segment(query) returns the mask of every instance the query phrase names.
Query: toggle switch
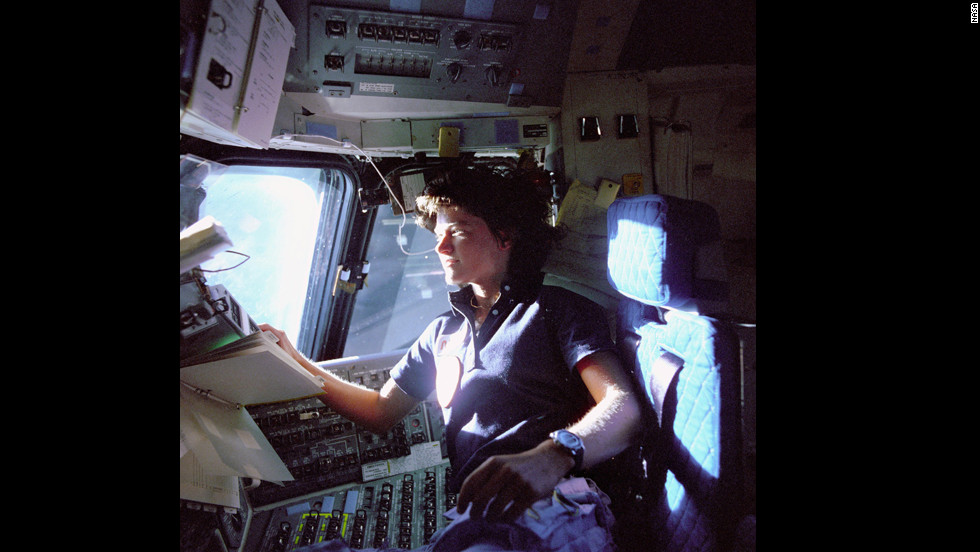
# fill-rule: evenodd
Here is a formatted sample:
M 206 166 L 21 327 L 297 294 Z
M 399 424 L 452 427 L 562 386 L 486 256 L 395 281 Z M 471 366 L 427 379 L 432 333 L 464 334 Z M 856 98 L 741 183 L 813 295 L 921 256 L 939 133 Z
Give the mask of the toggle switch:
M 486 68 L 485 75 L 487 81 L 490 85 L 495 87 L 499 84 L 501 73 L 501 67 L 497 65 L 491 65 Z

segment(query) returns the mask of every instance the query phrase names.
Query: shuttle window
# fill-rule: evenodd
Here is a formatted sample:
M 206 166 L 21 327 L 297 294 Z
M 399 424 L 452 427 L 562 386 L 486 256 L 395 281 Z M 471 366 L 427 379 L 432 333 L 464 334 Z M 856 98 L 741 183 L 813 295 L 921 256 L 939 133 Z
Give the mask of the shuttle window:
M 434 250 L 436 242 L 435 236 L 430 232 L 417 226 L 409 214 L 407 219 L 393 213 L 389 206 L 379 207 L 367 255 L 370 265 L 370 273 L 365 287 L 358 292 L 344 351 L 345 356 L 361 355 L 405 348 L 411 345 L 434 318 L 450 309 L 442 267 Z
M 200 217 L 211 215 L 224 226 L 233 244 L 229 250 L 202 264 L 208 285 L 223 285 L 238 301 L 254 321 L 282 328 L 301 351 L 308 348 L 312 340 L 313 322 L 322 306 L 323 290 L 331 266 L 337 266 L 340 250 L 335 238 L 344 221 L 352 195 L 349 179 L 338 170 L 313 168 L 244 166 L 231 166 L 218 176 L 204 181 L 206 196 L 200 208 Z

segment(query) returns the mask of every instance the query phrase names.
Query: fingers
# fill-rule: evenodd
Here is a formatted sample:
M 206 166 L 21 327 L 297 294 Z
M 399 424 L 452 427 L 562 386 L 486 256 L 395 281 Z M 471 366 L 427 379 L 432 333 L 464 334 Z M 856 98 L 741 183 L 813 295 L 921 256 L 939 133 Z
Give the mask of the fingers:
M 491 521 L 513 522 L 519 518 L 535 499 L 534 491 L 517 472 L 511 469 L 511 465 L 500 457 L 494 457 L 487 460 L 466 478 L 461 488 L 457 503 L 457 511 L 465 511 L 468 506 L 473 505 L 470 514 L 471 518 L 481 518 Z
M 284 331 L 276 328 L 266 323 L 257 325 L 260 330 L 272 333 L 277 339 L 278 345 L 287 353 L 298 360 L 302 356 L 295 348 Z
M 266 323 L 258 324 L 258 327 L 260 330 L 269 332 L 281 339 L 285 335 L 283 331 L 270 325 Z
M 285 345 L 288 343 L 288 339 L 283 331 L 276 328 L 268 324 L 263 323 L 258 325 L 259 329 L 265 332 L 268 332 L 275 336 L 277 342 L 280 347 L 288 351 Z
M 461 512 L 465 511 L 469 504 L 479 501 L 480 503 L 478 507 L 474 507 L 474 512 L 478 511 L 482 514 L 488 500 L 488 496 L 492 496 L 492 489 L 489 489 L 487 483 L 495 474 L 497 469 L 493 464 L 494 458 L 490 458 L 485 461 L 464 480 L 457 498 L 457 510 Z
M 279 345 L 285 349 L 287 344 L 292 345 L 288 338 L 285 332 L 270 325 L 265 323 L 258 325 L 259 329 L 273 334 L 277 338 Z
M 262 331 L 271 333 L 280 341 L 282 340 L 283 332 L 280 330 L 266 323 L 261 323 L 263 324 L 258 324 L 258 328 Z
M 526 492 L 519 491 L 513 486 L 508 486 L 500 493 L 495 497 L 486 510 L 485 517 L 488 521 L 498 521 L 508 523 L 514 522 L 524 514 L 528 507 L 533 504 L 533 500 L 529 500 Z

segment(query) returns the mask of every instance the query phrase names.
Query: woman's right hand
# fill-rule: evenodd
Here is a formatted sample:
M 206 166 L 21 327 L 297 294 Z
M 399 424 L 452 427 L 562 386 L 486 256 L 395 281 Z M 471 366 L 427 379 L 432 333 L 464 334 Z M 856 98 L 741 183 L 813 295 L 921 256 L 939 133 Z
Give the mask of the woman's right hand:
M 295 348 L 287 336 L 284 331 L 278 329 L 268 324 L 259 324 L 258 326 L 260 330 L 272 333 L 278 340 L 278 345 L 291 357 L 301 363 L 308 360 L 306 357 Z

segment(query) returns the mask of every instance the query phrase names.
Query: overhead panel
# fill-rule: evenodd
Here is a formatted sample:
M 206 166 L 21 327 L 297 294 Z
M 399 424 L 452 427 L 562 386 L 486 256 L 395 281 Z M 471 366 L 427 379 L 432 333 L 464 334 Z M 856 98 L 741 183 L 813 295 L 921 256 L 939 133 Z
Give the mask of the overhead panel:
M 292 73 L 284 85 L 285 92 L 302 93 L 317 92 L 329 98 L 344 98 L 357 95 L 393 98 L 417 98 L 502 104 L 514 107 L 526 107 L 530 105 L 559 105 L 560 96 L 536 83 L 562 77 L 563 68 L 559 65 L 542 79 L 540 60 L 529 60 L 528 51 L 552 59 L 557 52 L 539 50 L 541 39 L 536 37 L 542 25 L 553 25 L 558 22 L 532 19 L 524 23 L 343 7 L 309 5 L 305 59 L 293 60 Z

